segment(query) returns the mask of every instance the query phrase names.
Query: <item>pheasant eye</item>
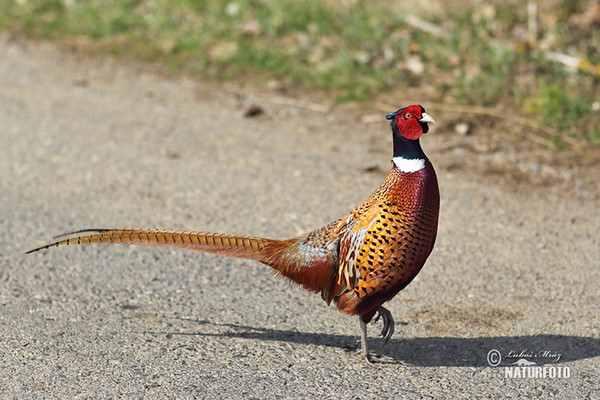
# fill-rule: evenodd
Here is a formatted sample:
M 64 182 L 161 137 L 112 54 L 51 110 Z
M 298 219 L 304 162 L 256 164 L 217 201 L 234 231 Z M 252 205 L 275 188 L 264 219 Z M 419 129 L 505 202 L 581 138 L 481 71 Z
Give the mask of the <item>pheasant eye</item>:
M 404 117 L 407 119 L 412 118 L 412 114 L 408 113 L 406 113 Z

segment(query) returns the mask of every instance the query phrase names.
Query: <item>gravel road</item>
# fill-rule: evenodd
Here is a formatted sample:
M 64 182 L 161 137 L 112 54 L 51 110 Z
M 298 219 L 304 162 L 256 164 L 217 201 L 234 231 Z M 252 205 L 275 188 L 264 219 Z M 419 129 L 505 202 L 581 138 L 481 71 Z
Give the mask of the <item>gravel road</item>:
M 532 163 L 513 138 L 509 144 L 501 135 L 461 137 L 442 122 L 451 116 L 429 112 L 441 122 L 421 142 L 438 171 L 442 200 L 439 235 L 435 250 L 417 279 L 388 304 L 397 321 L 396 333 L 385 347 L 376 336 L 382 325 L 369 327 L 372 349 L 399 362 L 370 368 L 358 355 L 358 321 L 327 306 L 319 297 L 273 276 L 261 264 L 178 250 L 143 247 L 98 245 L 56 249 L 25 256 L 24 252 L 63 232 L 90 227 L 151 227 L 205 230 L 286 238 L 326 224 L 368 196 L 390 169 L 391 137 L 387 121 L 367 123 L 374 111 L 305 96 L 292 106 L 262 89 L 212 84 L 181 77 L 167 77 L 148 67 L 64 52 L 44 43 L 14 42 L 0 36 L 0 133 L 3 145 L 0 160 L 0 394 L 3 398 L 313 398 L 352 399 L 399 398 L 551 398 L 600 399 L 600 221 L 598 188 L 585 182 L 585 169 L 563 163 Z M 513 170 L 494 168 L 499 165 L 518 165 L 521 176 L 533 177 L 515 186 Z M 314 111 L 307 100 L 331 106 L 331 112 Z M 263 111 L 252 118 L 244 114 L 254 104 Z M 536 368 L 516 368 L 520 359 L 535 363 Z

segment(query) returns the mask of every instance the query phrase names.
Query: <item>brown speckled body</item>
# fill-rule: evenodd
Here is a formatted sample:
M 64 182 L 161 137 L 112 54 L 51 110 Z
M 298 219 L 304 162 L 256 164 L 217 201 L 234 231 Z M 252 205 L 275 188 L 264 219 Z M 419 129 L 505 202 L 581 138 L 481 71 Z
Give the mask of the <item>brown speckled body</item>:
M 370 214 L 374 214 L 378 217 L 369 228 L 356 259 L 359 276 L 353 288 L 336 298 L 338 307 L 342 312 L 360 315 L 364 322 L 369 322 L 378 308 L 411 282 L 423 266 L 433 247 L 437 232 L 439 205 L 439 193 L 436 175 L 430 162 L 426 160 L 425 169 L 410 173 L 403 173 L 394 167 L 385 180 L 372 196 L 354 210 L 351 218 L 358 221 L 363 215 L 370 219 Z
M 432 250 L 436 238 L 439 208 L 439 193 L 436 175 L 431 162 L 427 161 L 424 169 L 410 173 L 404 173 L 393 167 L 387 177 L 374 193 L 344 217 L 306 235 L 288 242 L 275 257 L 267 262 L 284 275 L 312 290 L 320 292 L 327 302 L 335 301 L 339 310 L 347 314 L 360 315 L 364 322 L 369 322 L 381 304 L 389 300 L 410 283 L 421 269 Z M 348 260 L 355 272 L 339 267 Z

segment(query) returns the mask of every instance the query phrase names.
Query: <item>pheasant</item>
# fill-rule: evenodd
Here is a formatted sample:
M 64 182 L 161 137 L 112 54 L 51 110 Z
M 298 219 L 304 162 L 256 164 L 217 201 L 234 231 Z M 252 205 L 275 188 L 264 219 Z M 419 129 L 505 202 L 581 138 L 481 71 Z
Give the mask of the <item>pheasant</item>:
M 343 217 L 309 233 L 288 240 L 278 240 L 242 235 L 159 229 L 89 229 L 72 232 L 64 235 L 78 235 L 30 250 L 28 253 L 59 246 L 93 243 L 115 243 L 177 247 L 258 261 L 271 267 L 279 274 L 322 296 L 328 306 L 333 300 L 340 312 L 360 317 L 361 354 L 368 363 L 372 362 L 368 349 L 366 324 L 376 317 L 375 321 L 383 319 L 382 337 L 386 344 L 394 332 L 394 321 L 391 312 L 382 306 L 411 282 L 421 269 L 433 248 L 437 232 L 439 208 L 439 190 L 434 168 L 423 152 L 418 139 L 429 130 L 428 124 L 436 121 L 419 105 L 412 105 L 386 115 L 386 119 L 390 120 L 393 134 L 393 150 L 392 169 L 382 183 L 369 197 Z

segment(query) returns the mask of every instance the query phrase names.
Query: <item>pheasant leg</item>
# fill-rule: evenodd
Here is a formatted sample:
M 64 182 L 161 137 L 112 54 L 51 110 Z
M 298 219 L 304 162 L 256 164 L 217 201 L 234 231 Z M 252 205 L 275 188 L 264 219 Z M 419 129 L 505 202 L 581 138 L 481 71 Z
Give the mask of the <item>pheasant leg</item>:
M 383 328 L 381 334 L 384 340 L 384 345 L 388 342 L 394 332 L 395 324 L 393 317 L 390 311 L 382 306 L 380 306 L 377 311 L 377 315 L 373 322 L 377 322 L 381 317 L 383 320 Z M 363 357 L 368 364 L 373 365 L 368 349 L 367 324 L 364 323 L 360 317 L 359 318 L 360 325 L 361 331 L 361 353 Z
M 363 322 L 360 316 L 359 315 L 359 319 L 361 331 L 361 353 L 363 358 L 369 365 L 374 366 L 373 362 L 371 361 L 370 356 L 368 351 L 367 336 L 367 327 L 366 323 Z

